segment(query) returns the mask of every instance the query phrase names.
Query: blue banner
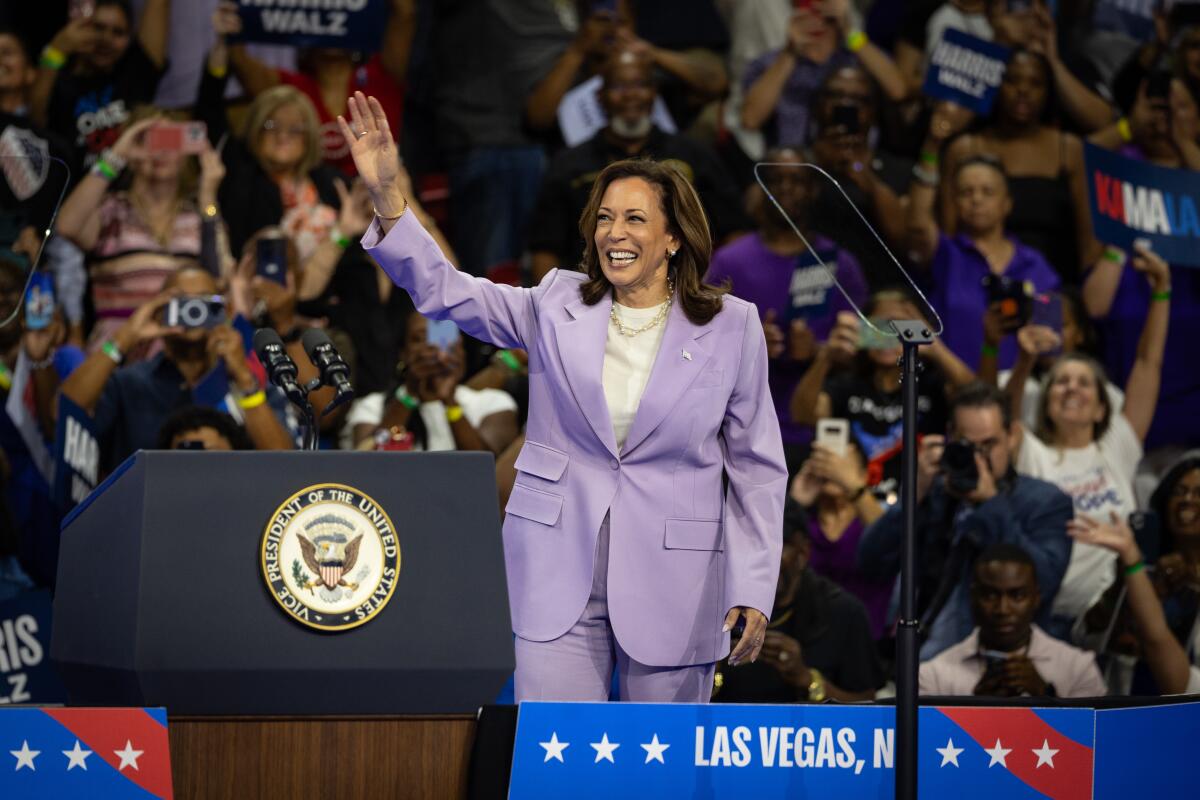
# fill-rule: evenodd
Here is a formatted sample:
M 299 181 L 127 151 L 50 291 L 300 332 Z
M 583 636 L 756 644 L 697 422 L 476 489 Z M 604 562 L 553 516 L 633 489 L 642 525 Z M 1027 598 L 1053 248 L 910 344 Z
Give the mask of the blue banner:
M 55 462 L 54 499 L 59 509 L 65 513 L 86 497 L 97 486 L 100 460 L 99 446 L 91 416 L 60 392 L 58 396 L 58 409 Z
M 238 0 L 243 32 L 235 38 L 241 41 L 286 44 L 302 47 L 320 47 L 374 52 L 379 49 L 388 17 L 388 4 L 387 0 L 277 0 Z
M 1095 235 L 1100 241 L 1130 249 L 1136 239 L 1146 239 L 1157 254 L 1174 266 L 1200 267 L 1200 215 L 1196 212 L 1200 198 L 1200 173 L 1191 170 L 1171 169 L 1136 160 L 1087 144 L 1084 150 L 1089 193 L 1089 203 Z
M 926 95 L 939 99 L 952 101 L 982 116 L 989 113 L 1005 71 L 1010 55 L 1010 49 L 952 28 L 947 28 L 932 53 L 922 90 Z
M 8 800 L 45 800 L 49 798 L 86 798 L 92 800 L 169 798 L 173 795 L 165 708 L 58 708 L 0 708 L 0 796 Z
M 1181 798 L 1195 795 L 1195 737 L 1200 728 L 1200 703 L 1192 702 L 1172 705 L 1103 710 L 1096 711 L 1096 739 L 1102 754 L 1112 754 L 1111 758 L 1100 757 L 1096 759 L 1094 800 L 1122 800 L 1126 798 Z
M 574 800 L 645 797 L 752 797 L 756 800 L 846 797 L 883 799 L 893 797 L 895 743 L 893 706 L 796 705 L 792 706 L 547 703 L 524 703 L 519 712 L 510 789 L 511 798 L 570 797 Z M 1019 798 L 1090 798 L 1092 789 L 1094 712 L 1090 709 L 968 708 L 920 708 L 918 753 L 919 797 L 983 800 Z
M 48 590 L 36 590 L 22 593 L 0 605 L 0 706 L 12 704 L 53 704 L 66 702 L 66 692 L 49 658 L 51 634 L 52 601 Z

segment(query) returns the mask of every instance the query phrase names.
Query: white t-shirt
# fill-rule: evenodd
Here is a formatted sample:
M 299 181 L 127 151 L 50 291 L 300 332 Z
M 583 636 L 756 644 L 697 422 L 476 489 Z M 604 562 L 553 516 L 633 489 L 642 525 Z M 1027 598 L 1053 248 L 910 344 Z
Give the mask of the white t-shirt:
M 1021 421 L 1028 430 L 1036 430 L 1038 425 L 1038 411 L 1041 398 L 1042 386 L 1040 381 L 1030 377 L 1026 381 L 1023 393 L 1022 402 Z M 1124 406 L 1124 392 L 1111 382 L 1106 382 L 1106 391 L 1110 408 L 1116 415 Z M 1007 386 L 1012 370 L 1001 370 L 997 376 L 997 386 L 1003 390 Z
M 652 328 L 633 336 L 623 335 L 610 320 L 606 342 L 602 378 L 602 383 L 618 449 L 622 448 L 634 418 L 660 346 L 666 324 L 665 319 Z M 626 329 L 637 329 L 649 323 L 662 308 L 662 304 L 648 308 L 633 308 L 614 303 L 613 307 L 617 316 Z
M 459 384 L 455 390 L 454 399 L 471 425 L 477 428 L 487 416 L 503 411 L 517 411 L 517 404 L 509 394 L 501 390 L 488 388 L 477 390 Z M 419 443 L 414 446 L 414 450 L 437 451 L 451 451 L 457 448 L 443 402 L 438 401 L 424 402 L 417 408 L 426 427 L 426 443 L 423 448 Z M 377 426 L 382 422 L 386 400 L 385 392 L 376 392 L 358 399 L 352 405 L 342 430 L 340 445 L 343 449 L 354 449 L 353 432 L 355 426 L 362 424 Z
M 1142 443 L 1123 414 L 1115 413 L 1103 439 L 1084 448 L 1060 449 L 1048 446 L 1026 429 L 1016 461 L 1017 472 L 1054 483 L 1072 498 L 1076 513 L 1107 523 L 1113 511 L 1122 521 L 1137 508 L 1133 493 L 1133 479 L 1143 452 Z M 1113 582 L 1115 555 L 1111 551 L 1092 545 L 1073 543 L 1070 562 L 1052 609 L 1054 614 L 1076 618 L 1087 610 Z

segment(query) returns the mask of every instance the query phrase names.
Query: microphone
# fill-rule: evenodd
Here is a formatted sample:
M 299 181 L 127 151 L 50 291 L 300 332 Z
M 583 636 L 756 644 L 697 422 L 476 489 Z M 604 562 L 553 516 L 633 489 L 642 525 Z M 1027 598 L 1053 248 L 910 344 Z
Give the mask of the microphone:
M 307 394 L 297 381 L 297 367 L 288 354 L 280 337 L 274 330 L 267 328 L 257 329 L 253 337 L 254 350 L 265 368 L 270 382 L 280 388 L 291 402 L 303 409 L 309 409 Z
M 335 389 L 335 398 L 322 413 L 326 414 L 334 408 L 354 398 L 354 391 L 349 379 L 349 367 L 340 355 L 324 330 L 317 328 L 310 328 L 304 332 L 301 340 L 306 353 L 313 364 L 320 371 L 321 383 Z

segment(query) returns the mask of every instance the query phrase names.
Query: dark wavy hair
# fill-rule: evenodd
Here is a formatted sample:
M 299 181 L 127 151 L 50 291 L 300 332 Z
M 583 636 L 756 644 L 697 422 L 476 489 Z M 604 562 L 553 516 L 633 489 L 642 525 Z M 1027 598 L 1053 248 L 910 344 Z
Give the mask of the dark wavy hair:
M 194 405 L 188 405 L 178 409 L 165 420 L 158 433 L 157 449 L 171 449 L 173 439 L 180 434 L 194 432 L 202 428 L 211 428 L 228 441 L 234 450 L 255 450 L 253 443 L 245 429 L 227 414 L 209 407 Z
M 595 242 L 598 210 L 608 186 L 619 179 L 641 178 L 656 188 L 667 220 L 667 230 L 680 239 L 680 247 L 668 266 L 672 275 L 680 307 L 694 324 L 707 324 L 722 308 L 722 296 L 728 289 L 709 285 L 703 282 L 713 251 L 712 237 L 704 209 L 692 184 L 674 167 L 648 159 L 634 159 L 615 162 L 607 166 L 596 179 L 587 203 L 579 221 L 579 230 L 585 244 L 579 269 L 590 278 L 581 287 L 582 300 L 589 305 L 594 305 L 612 290 L 612 285 L 603 273 Z

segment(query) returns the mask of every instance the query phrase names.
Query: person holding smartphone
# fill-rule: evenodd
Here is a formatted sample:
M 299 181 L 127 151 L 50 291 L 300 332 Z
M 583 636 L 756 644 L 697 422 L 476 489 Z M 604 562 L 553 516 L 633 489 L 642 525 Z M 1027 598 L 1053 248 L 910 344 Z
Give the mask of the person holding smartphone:
M 532 290 L 496 284 L 454 269 L 407 208 L 394 141 L 380 104 L 360 94 L 350 100 L 351 119 L 339 121 L 377 214 L 362 244 L 425 315 L 451 319 L 466 333 L 501 347 L 525 349 L 530 355 L 530 412 L 515 485 L 506 506 L 504 532 L 509 594 L 516 641 L 516 700 L 608 700 L 614 667 L 623 701 L 706 702 L 711 694 L 715 664 L 728 654 L 731 664 L 753 661 L 762 650 L 778 577 L 786 472 L 779 426 L 768 388 L 766 344 L 756 308 L 701 282 L 711 258 L 711 234 L 696 190 L 676 167 L 644 159 L 615 161 L 597 176 L 581 224 L 586 246 L 579 270 L 554 269 Z M 740 624 L 744 632 L 731 652 L 729 633 Z
M 992 697 L 1099 697 L 1109 693 L 1092 654 L 1071 646 L 1046 634 L 1034 621 L 1041 603 L 1034 561 L 1028 553 L 1015 544 L 996 543 L 981 552 L 972 567 L 971 608 L 977 627 L 962 641 L 919 666 L 919 694 L 939 696 L 970 695 Z

